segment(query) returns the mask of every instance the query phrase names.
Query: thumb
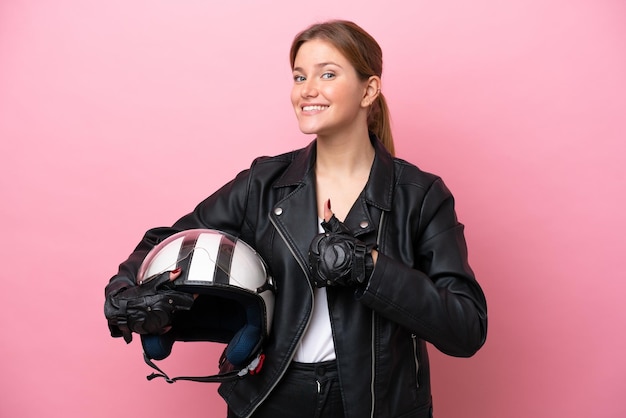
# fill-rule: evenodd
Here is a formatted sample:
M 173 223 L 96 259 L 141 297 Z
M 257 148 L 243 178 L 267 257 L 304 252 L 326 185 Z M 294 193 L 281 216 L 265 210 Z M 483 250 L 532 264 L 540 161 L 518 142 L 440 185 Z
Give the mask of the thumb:
M 180 276 L 181 272 L 181 268 L 179 267 L 171 271 L 170 272 L 170 281 L 173 281 Z

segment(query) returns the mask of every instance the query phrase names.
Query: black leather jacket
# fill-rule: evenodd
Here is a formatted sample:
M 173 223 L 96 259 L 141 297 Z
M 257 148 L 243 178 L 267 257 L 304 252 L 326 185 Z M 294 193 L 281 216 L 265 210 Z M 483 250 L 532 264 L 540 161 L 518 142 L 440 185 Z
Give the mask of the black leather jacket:
M 487 326 L 486 301 L 468 263 L 463 227 L 456 219 L 453 197 L 440 178 L 421 171 L 413 165 L 391 156 L 377 139 L 372 138 L 376 154 L 368 183 L 344 222 L 360 240 L 378 245 L 379 256 L 373 273 L 365 290 L 357 294 L 349 288 L 328 288 L 328 300 L 346 418 L 431 417 L 432 413 L 428 359 L 425 340 L 446 354 L 462 357 L 472 356 L 485 342 Z M 314 170 L 316 144 L 314 140 L 308 147 L 275 157 L 262 157 L 169 228 L 151 229 L 107 287 L 107 293 L 132 284 L 139 265 L 149 250 L 168 236 L 180 230 L 194 228 L 214 228 L 240 237 L 256 249 L 267 263 L 278 287 L 271 336 L 265 347 L 266 360 L 260 374 L 220 385 L 219 390 L 233 412 L 242 417 L 248 417 L 268 395 L 290 364 L 299 341 L 309 324 L 313 301 L 313 292 L 308 278 L 307 255 L 310 242 L 318 232 Z

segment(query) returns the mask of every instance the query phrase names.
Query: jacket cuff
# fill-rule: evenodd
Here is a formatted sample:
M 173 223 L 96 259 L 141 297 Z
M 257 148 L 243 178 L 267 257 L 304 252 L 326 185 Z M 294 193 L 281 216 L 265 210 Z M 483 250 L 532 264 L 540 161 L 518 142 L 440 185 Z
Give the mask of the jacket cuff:
M 355 295 L 356 299 L 361 299 L 370 287 L 373 280 L 375 276 L 380 277 L 381 273 L 380 272 L 385 270 L 385 266 L 379 266 L 382 260 L 381 259 L 387 257 L 381 257 L 382 255 L 379 251 L 378 253 L 376 264 L 373 264 L 371 255 L 369 256 L 372 266 L 368 268 L 371 270 L 366 269 L 366 271 L 371 271 L 371 273 L 365 278 L 364 282 L 359 285 L 355 291 Z
M 124 276 L 114 276 L 109 283 L 105 288 L 105 298 L 116 295 L 123 290 L 131 287 L 136 286 L 134 282 L 128 278 Z

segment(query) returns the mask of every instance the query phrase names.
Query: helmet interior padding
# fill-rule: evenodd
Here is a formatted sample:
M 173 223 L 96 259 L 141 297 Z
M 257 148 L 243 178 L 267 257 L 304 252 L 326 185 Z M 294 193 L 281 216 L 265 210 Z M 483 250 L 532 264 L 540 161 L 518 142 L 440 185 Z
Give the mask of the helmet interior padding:
M 246 365 L 259 347 L 263 334 L 262 319 L 264 314 L 263 307 L 257 298 L 242 291 L 229 291 L 221 288 L 218 296 L 209 290 L 203 289 L 205 293 L 198 296 L 190 311 L 178 312 L 173 322 L 172 330 L 164 334 L 155 336 L 142 336 L 142 342 L 145 353 L 151 359 L 160 360 L 166 358 L 170 353 L 174 341 L 210 341 L 228 344 L 224 352 L 227 360 L 235 367 L 242 367 Z

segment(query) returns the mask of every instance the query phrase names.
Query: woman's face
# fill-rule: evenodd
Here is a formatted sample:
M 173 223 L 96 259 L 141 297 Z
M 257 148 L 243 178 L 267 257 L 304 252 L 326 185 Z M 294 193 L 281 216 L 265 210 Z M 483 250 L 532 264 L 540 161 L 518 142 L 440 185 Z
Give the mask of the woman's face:
M 366 93 L 367 82 L 360 79 L 351 63 L 330 43 L 324 40 L 314 39 L 302 44 L 295 58 L 293 72 L 294 82 L 291 95 L 292 102 L 301 131 L 306 134 L 315 134 L 319 137 L 328 137 L 350 132 L 359 124 L 367 124 L 367 107 L 363 104 Z

